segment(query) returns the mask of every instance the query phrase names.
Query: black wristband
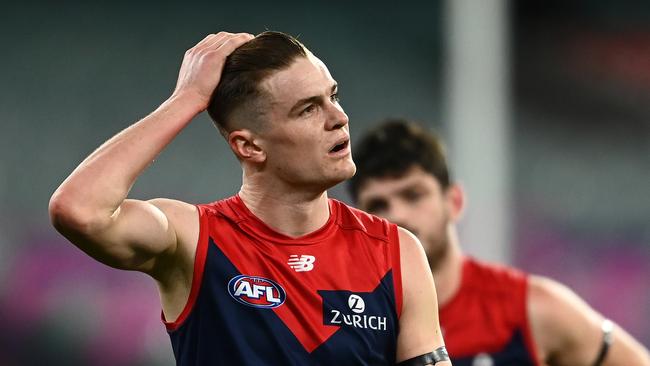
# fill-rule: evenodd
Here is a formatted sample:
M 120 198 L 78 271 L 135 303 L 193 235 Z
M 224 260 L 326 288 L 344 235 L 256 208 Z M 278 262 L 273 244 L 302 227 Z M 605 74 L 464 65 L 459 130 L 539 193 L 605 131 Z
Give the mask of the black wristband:
M 432 352 L 417 356 L 401 362 L 396 366 L 419 366 L 434 365 L 439 362 L 448 361 L 450 360 L 447 352 L 445 346 L 441 346 Z

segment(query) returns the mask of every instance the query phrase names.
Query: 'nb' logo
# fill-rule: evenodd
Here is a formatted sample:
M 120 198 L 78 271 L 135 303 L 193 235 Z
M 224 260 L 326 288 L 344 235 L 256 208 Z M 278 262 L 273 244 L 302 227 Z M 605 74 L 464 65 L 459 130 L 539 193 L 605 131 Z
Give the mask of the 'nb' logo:
M 314 263 L 316 259 L 314 256 L 308 255 L 290 255 L 288 262 L 288 265 L 292 268 L 297 272 L 311 271 L 314 267 Z

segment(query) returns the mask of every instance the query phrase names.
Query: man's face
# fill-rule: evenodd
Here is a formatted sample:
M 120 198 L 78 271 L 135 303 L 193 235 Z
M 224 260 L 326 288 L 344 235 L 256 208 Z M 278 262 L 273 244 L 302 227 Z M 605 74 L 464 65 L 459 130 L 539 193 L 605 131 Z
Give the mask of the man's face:
M 392 222 L 409 230 L 419 238 L 432 265 L 445 255 L 449 243 L 447 227 L 452 221 L 452 203 L 447 191 L 443 190 L 435 177 L 418 166 L 413 166 L 400 177 L 368 178 L 360 187 L 357 199 L 359 208 L 368 212 L 387 219 Z
M 351 155 L 348 119 L 338 101 L 338 94 L 337 84 L 324 64 L 312 54 L 297 59 L 288 69 L 275 73 L 262 83 L 261 87 L 269 96 L 268 126 L 262 134 L 261 145 L 267 155 L 266 166 L 279 178 L 291 184 L 314 187 L 316 189 L 326 189 L 352 176 L 356 170 Z

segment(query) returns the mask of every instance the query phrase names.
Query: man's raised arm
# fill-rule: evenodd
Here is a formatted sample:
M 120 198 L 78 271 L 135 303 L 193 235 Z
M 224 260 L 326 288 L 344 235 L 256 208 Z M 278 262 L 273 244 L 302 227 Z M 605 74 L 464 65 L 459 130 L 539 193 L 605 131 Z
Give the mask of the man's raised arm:
M 161 200 L 142 201 L 125 199 L 138 176 L 193 118 L 207 108 L 212 94 L 219 82 L 226 57 L 239 46 L 253 38 L 249 33 L 234 34 L 223 32 L 210 35 L 186 52 L 180 70 L 177 84 L 172 96 L 151 114 L 112 137 L 86 158 L 56 190 L 50 200 L 49 211 L 53 225 L 74 244 L 94 258 L 113 267 L 142 271 L 156 276 L 160 258 L 173 257 L 180 236 L 193 236 L 194 231 L 198 232 L 198 224 L 194 206 L 177 201 Z

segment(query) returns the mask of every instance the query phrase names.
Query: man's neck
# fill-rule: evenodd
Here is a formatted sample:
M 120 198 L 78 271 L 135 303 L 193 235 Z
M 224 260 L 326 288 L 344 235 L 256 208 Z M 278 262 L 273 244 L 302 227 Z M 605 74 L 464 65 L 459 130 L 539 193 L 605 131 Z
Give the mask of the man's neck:
M 462 271 L 463 257 L 458 240 L 455 227 L 451 226 L 448 230 L 449 247 L 445 254 L 445 258 L 439 262 L 435 268 L 431 268 L 434 277 L 439 307 L 444 306 L 453 298 L 460 288 L 462 280 Z
M 327 192 L 313 193 L 300 192 L 299 190 L 272 190 L 267 187 L 260 189 L 251 185 L 244 184 L 239 193 L 240 198 L 251 212 L 268 226 L 280 233 L 292 237 L 299 237 L 315 231 L 325 225 L 329 218 L 330 213 Z

